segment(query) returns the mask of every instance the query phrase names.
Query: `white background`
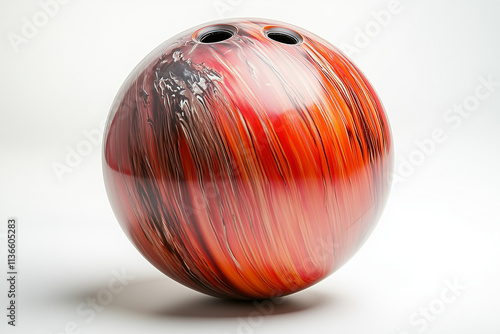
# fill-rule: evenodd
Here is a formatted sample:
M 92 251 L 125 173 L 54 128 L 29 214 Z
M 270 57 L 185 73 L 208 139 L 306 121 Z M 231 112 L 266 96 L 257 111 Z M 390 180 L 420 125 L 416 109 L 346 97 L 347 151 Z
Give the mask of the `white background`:
M 5 330 L 9 333 L 277 333 L 500 333 L 500 215 L 498 211 L 500 196 L 500 39 L 500 1 L 460 1 L 401 0 L 395 11 L 389 0 L 365 1 L 264 1 L 248 0 L 192 1 L 68 1 L 43 23 L 40 2 L 5 0 L 0 3 L 0 172 L 1 268 L 5 268 L 5 231 L 7 218 L 13 216 L 19 219 L 18 327 Z M 83 132 L 98 133 L 118 88 L 135 65 L 152 49 L 171 36 L 193 26 L 224 17 L 264 17 L 285 21 L 313 31 L 345 50 L 368 77 L 383 100 L 392 126 L 396 153 L 395 180 L 389 202 L 377 228 L 360 252 L 344 267 L 324 281 L 277 304 L 263 305 L 225 302 L 193 292 L 159 273 L 136 251 L 121 230 L 109 206 L 102 181 L 100 144 L 91 146 L 87 156 L 58 178 L 52 165 L 65 164 L 69 149 L 77 150 L 87 139 Z M 78 306 L 106 289 L 116 270 L 135 277 L 94 316 L 76 313 Z M 15 34 L 22 37 L 23 18 L 33 22 L 34 15 L 41 27 L 16 48 L 9 40 Z M 393 9 L 382 25 L 376 21 L 377 12 Z M 2 277 L 1 301 L 6 302 L 6 284 Z M 471 109 L 459 118 L 453 108 Z M 437 130 L 440 142 L 428 144 Z M 2 305 L 1 332 L 7 319 Z M 490 92 L 481 82 L 491 80 Z M 453 293 L 448 285 L 460 285 Z

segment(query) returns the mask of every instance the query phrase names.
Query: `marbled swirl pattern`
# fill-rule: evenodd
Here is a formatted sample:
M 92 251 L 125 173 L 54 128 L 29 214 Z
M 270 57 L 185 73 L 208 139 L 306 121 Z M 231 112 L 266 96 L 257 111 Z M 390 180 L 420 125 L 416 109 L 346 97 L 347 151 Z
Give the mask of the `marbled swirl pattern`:
M 353 255 L 371 232 L 383 208 L 389 191 L 392 162 L 392 146 L 389 125 L 378 97 L 362 73 L 332 45 L 305 30 L 279 22 L 255 19 L 236 19 L 217 22 L 237 27 L 234 37 L 221 42 L 204 44 L 194 38 L 199 26 L 166 41 L 142 61 L 122 86 L 110 113 L 105 134 L 103 167 L 106 185 L 111 204 L 124 230 L 142 254 L 166 275 L 191 288 L 215 296 L 239 299 L 260 299 L 285 295 L 304 289 L 329 275 Z M 287 45 L 269 39 L 262 31 L 267 26 L 287 27 L 299 33 L 304 41 L 298 45 Z

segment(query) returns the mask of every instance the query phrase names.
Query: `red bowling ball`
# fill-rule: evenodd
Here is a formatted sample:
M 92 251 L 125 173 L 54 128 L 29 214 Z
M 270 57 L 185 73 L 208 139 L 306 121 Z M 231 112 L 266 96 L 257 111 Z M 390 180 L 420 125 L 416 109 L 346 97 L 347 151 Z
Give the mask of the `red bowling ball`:
M 379 98 L 361 71 L 336 48 L 323 39 L 301 28 L 280 22 L 261 19 L 229 19 L 192 28 L 166 41 L 146 57 L 131 73 L 119 91 L 109 114 L 104 139 L 103 168 L 106 187 L 112 207 L 123 229 L 138 250 L 158 269 L 179 283 L 209 295 L 234 299 L 263 299 L 287 295 L 309 287 L 328 276 L 351 258 L 371 233 L 384 207 L 390 188 L 393 154 L 390 127 Z

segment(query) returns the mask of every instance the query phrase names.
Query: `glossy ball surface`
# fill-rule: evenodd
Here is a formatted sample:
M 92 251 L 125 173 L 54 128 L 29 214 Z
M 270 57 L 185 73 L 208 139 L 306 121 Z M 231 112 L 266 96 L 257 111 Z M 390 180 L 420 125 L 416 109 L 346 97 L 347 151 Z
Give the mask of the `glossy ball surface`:
M 313 285 L 336 270 L 354 254 L 370 234 L 380 215 L 388 196 L 393 159 L 390 129 L 379 98 L 363 74 L 340 51 L 323 39 L 303 29 L 280 22 L 260 19 L 230 19 L 196 27 L 178 35 L 160 45 L 137 66 L 122 86 L 112 106 L 105 131 L 103 166 L 105 183 L 110 201 L 121 226 L 136 247 L 154 266 L 173 279 L 193 289 L 214 296 L 237 299 L 261 299 L 288 295 Z

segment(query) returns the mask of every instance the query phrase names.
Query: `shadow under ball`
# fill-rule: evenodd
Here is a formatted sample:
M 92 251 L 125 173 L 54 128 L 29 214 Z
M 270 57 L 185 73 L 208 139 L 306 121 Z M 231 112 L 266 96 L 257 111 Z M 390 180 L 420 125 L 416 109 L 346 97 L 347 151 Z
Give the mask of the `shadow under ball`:
M 119 91 L 111 109 L 105 130 L 103 168 L 107 193 L 116 216 L 123 229 L 138 250 L 158 269 L 179 283 L 209 295 L 235 299 L 263 299 L 287 295 L 309 287 L 334 272 L 356 252 L 370 234 L 382 211 L 389 193 L 393 159 L 390 128 L 381 103 L 373 88 L 356 66 L 331 44 L 306 30 L 285 23 L 261 19 L 229 19 L 192 28 L 164 42 L 145 58 L 131 73 Z

